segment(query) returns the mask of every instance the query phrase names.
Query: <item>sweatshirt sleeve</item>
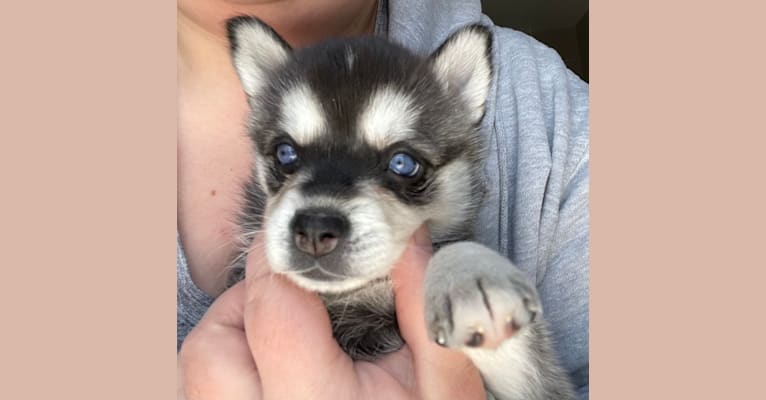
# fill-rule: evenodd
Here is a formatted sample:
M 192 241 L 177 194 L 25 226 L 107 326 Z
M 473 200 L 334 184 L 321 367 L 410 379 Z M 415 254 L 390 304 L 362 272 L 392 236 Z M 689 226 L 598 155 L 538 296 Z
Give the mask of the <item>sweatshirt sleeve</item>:
M 589 162 L 589 135 L 587 86 L 568 70 L 561 82 L 561 90 L 551 98 L 562 97 L 567 101 L 554 101 L 553 110 L 560 115 L 554 116 L 554 131 L 567 134 L 557 138 L 558 142 L 553 145 L 551 173 L 542 206 L 537 272 L 538 289 L 547 308 L 546 317 L 554 326 L 554 336 L 559 352 L 563 354 L 564 362 L 577 388 L 578 398 L 582 400 L 589 398 Z M 553 179 L 559 180 L 554 184 L 550 184 Z
M 588 399 L 589 391 L 589 340 L 589 206 L 588 202 L 589 170 L 587 149 L 577 162 L 573 174 L 568 180 L 564 194 L 561 199 L 556 226 L 551 232 L 550 243 L 544 262 L 544 274 L 539 277 L 538 288 L 543 300 L 545 317 L 553 325 L 556 344 L 577 389 L 579 399 Z
M 496 185 L 497 215 L 500 222 L 499 248 L 536 283 L 543 305 L 543 313 L 550 326 L 557 353 L 577 387 L 579 399 L 589 399 L 589 335 L 589 86 L 568 69 L 556 52 L 525 34 L 505 28 L 495 28 L 493 53 L 496 77 L 490 123 L 497 163 L 490 171 L 490 182 Z

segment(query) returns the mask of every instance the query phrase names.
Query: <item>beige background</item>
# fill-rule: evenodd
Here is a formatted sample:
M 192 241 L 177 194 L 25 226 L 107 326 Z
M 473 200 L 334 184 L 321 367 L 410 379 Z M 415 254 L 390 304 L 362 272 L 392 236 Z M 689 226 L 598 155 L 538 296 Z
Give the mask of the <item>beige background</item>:
M 76 0 L 61 2 L 0 1 L 0 265 L 0 399 L 166 399 L 175 397 L 175 181 L 176 129 L 175 4 L 167 1 L 113 2 Z
M 0 399 L 158 399 L 175 397 L 174 300 L 176 106 L 175 89 L 175 6 L 168 2 L 102 2 L 91 0 L 52 5 L 35 2 L 4 2 L 0 7 L 0 199 L 0 288 Z M 648 1 L 626 3 L 595 0 L 591 3 L 592 183 L 592 272 L 591 391 L 593 399 L 763 399 L 764 321 L 763 300 L 765 230 L 764 159 L 765 114 L 764 10 L 746 9 L 743 2 L 717 3 Z

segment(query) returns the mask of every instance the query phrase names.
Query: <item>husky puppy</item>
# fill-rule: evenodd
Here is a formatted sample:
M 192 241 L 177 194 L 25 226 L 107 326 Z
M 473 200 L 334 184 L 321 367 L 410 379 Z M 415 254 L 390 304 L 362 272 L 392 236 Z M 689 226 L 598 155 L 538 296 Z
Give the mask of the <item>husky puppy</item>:
M 243 249 L 247 249 L 258 231 L 264 235 L 265 252 L 273 272 L 283 274 L 305 289 L 318 292 L 326 304 L 338 343 L 354 359 L 370 360 L 400 348 L 404 344 L 398 330 L 389 272 L 417 227 L 426 222 L 437 250 L 429 264 L 425 281 L 427 330 L 436 343 L 466 352 L 480 371 L 489 393 L 498 399 L 574 399 L 568 377 L 556 360 L 542 316 L 537 291 L 507 259 L 482 245 L 468 241 L 483 195 L 483 146 L 479 127 L 492 77 L 491 32 L 479 25 L 468 26 L 456 32 L 429 57 L 420 57 L 400 46 L 375 37 L 331 40 L 309 48 L 294 50 L 267 25 L 253 17 L 236 17 L 227 22 L 232 58 L 251 108 L 247 129 L 254 145 L 255 161 L 242 215 Z M 244 252 L 232 263 L 233 281 L 243 278 Z

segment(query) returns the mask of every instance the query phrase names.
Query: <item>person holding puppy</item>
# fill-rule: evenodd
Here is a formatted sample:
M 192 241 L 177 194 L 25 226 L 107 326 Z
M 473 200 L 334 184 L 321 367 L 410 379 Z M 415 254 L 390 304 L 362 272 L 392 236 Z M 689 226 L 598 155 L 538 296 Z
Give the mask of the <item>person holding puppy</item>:
M 223 21 L 237 14 L 251 14 L 266 20 L 294 47 L 309 45 L 327 38 L 375 33 L 387 36 L 420 53 L 429 52 L 456 27 L 470 23 L 491 24 L 480 12 L 478 2 L 447 2 L 445 7 L 434 2 L 316 1 L 301 7 L 292 2 L 207 2 L 179 1 L 179 344 L 184 341 L 179 358 L 181 391 L 189 398 L 232 398 L 220 390 L 250 393 L 257 398 L 302 398 L 310 392 L 341 396 L 334 389 L 350 395 L 422 398 L 482 398 L 479 378 L 465 358 L 434 345 L 424 334 L 422 307 L 418 307 L 418 276 L 409 276 L 397 286 L 397 313 L 407 347 L 376 364 L 352 363 L 333 347 L 326 317 L 316 305 L 317 298 L 273 277 L 257 280 L 263 273 L 248 271 L 250 279 L 220 295 L 201 322 L 200 317 L 224 287 L 221 268 L 231 253 L 235 227 L 229 223 L 237 209 L 239 188 L 250 172 L 251 159 L 242 124 L 248 108 L 230 62 Z M 552 51 L 517 32 L 493 27 L 497 85 L 483 124 L 492 138 L 488 172 L 492 191 L 480 217 L 486 229 L 478 233 L 481 241 L 500 250 L 534 277 L 551 320 L 563 360 L 578 386 L 580 398 L 587 398 L 587 148 L 587 86 L 571 74 Z M 408 256 L 408 250 L 394 271 L 417 271 L 426 261 Z M 400 299 L 413 299 L 406 308 L 399 307 Z M 285 354 L 291 354 L 291 364 L 282 364 Z M 216 358 L 215 354 L 246 355 Z M 289 342 L 294 348 L 279 347 Z

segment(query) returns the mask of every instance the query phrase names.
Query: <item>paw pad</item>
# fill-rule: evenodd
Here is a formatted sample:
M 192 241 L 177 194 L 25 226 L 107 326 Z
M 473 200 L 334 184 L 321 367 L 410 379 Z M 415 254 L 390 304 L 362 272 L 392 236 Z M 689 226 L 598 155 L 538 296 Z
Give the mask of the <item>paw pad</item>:
M 466 346 L 471 347 L 477 347 L 481 346 L 484 342 L 484 334 L 479 330 L 478 330 L 473 333 L 465 344 Z

